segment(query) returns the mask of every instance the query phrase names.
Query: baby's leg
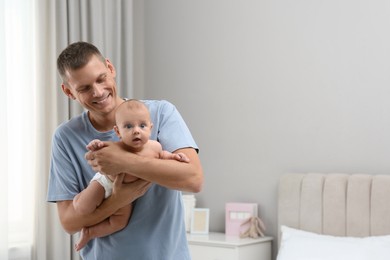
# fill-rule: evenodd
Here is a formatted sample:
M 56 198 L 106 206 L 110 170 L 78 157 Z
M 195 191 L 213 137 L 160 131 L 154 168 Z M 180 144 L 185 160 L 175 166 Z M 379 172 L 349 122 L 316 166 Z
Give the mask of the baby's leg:
M 73 201 L 73 205 L 76 211 L 80 214 L 84 215 L 92 213 L 102 202 L 104 198 L 105 194 L 105 190 L 103 186 L 97 181 L 92 181 L 84 190 L 77 195 L 75 197 Z
M 76 243 L 75 248 L 78 251 L 84 247 L 91 239 L 99 237 L 103 237 L 109 235 L 118 231 L 122 229 L 127 225 L 131 215 L 132 209 L 132 204 L 127 206 L 120 209 L 112 215 L 107 219 L 93 226 L 83 228 L 80 233 L 80 237 L 78 242 Z

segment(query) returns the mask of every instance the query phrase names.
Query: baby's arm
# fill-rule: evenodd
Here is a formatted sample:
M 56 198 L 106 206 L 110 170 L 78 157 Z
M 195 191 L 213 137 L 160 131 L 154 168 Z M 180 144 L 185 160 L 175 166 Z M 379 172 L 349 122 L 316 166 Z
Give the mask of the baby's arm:
M 100 149 L 104 147 L 104 142 L 102 142 L 102 141 L 98 139 L 95 139 L 91 141 L 86 147 L 87 149 L 91 151 L 95 151 Z

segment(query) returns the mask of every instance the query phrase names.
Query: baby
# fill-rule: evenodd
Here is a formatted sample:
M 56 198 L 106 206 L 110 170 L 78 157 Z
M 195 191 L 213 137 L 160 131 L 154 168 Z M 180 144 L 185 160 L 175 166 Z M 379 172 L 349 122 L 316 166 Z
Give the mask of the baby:
M 189 159 L 185 154 L 181 153 L 174 154 L 167 151 L 163 151 L 160 143 L 153 140 L 149 140 L 153 125 L 151 121 L 148 109 L 141 101 L 132 99 L 124 102 L 118 107 L 115 113 L 116 124 L 114 127 L 115 132 L 128 151 L 141 156 L 163 159 L 173 159 L 182 162 L 188 163 Z M 74 198 L 73 203 L 75 210 L 81 214 L 90 214 L 101 204 L 103 200 L 111 195 L 113 183 L 115 177 L 98 173 L 97 172 L 86 189 L 85 189 Z M 79 240 L 75 245 L 75 249 L 78 251 L 86 245 L 93 238 L 106 236 L 122 229 L 126 226 L 130 218 L 132 210 L 132 204 L 120 209 L 107 219 L 93 226 L 85 227 L 81 230 Z M 87 145 L 87 149 L 92 150 L 97 150 L 104 147 L 104 143 L 97 139 L 92 141 Z M 137 178 L 126 172 L 123 182 L 128 183 L 136 180 Z

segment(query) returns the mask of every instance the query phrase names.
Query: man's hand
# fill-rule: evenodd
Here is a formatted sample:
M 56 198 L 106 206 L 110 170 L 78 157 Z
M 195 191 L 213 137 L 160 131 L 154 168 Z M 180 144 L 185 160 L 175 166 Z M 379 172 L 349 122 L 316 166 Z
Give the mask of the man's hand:
M 143 179 L 137 179 L 136 181 L 128 183 L 123 183 L 125 173 L 121 173 L 116 176 L 116 177 L 113 183 L 113 191 L 111 196 L 113 196 L 116 201 L 121 203 L 124 205 L 118 205 L 121 207 L 125 206 L 131 203 L 135 200 L 144 195 L 147 190 L 149 189 L 152 184 L 150 182 L 142 180 Z
M 89 151 L 85 154 L 85 158 L 94 171 L 103 173 L 109 175 L 116 175 L 123 172 L 126 172 L 124 167 L 129 159 L 128 157 L 132 155 L 126 151 L 122 143 L 123 142 L 103 142 L 103 144 L 100 144 L 100 149 L 91 151 Z

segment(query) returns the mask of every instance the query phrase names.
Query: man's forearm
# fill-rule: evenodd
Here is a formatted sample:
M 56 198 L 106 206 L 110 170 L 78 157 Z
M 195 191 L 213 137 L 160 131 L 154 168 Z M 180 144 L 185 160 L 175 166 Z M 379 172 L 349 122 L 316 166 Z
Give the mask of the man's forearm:
M 140 179 L 130 183 L 123 183 L 124 174 L 119 174 L 114 181 L 113 191 L 110 197 L 104 200 L 100 206 L 96 208 L 96 210 L 90 214 L 84 215 L 77 213 L 74 208 L 72 200 L 56 202 L 61 223 L 66 232 L 72 234 L 79 231 L 84 227 L 91 226 L 101 222 L 113 214 L 119 209 L 131 203 L 136 199 L 143 195 L 147 191 L 151 184 L 148 182 Z
M 91 151 L 86 154 L 86 158 L 95 172 L 102 172 L 114 176 L 120 173 L 127 172 L 141 179 L 158 184 L 171 189 L 175 189 L 183 191 L 196 192 L 200 192 L 203 182 L 203 173 L 200 161 L 195 149 L 189 148 L 179 149 L 173 153 L 183 153 L 188 156 L 189 162 L 185 163 L 172 160 L 164 160 L 152 158 L 148 158 L 133 154 L 124 149 L 119 141 L 118 143 L 107 143 L 107 146 L 97 151 Z
M 126 163 L 128 167 L 127 170 L 137 177 L 166 187 L 172 189 L 190 192 L 198 192 L 201 190 L 203 182 L 203 171 L 197 154 L 195 150 L 191 148 L 181 149 L 177 151 L 185 154 L 189 159 L 189 163 L 185 163 L 174 160 L 166 160 L 147 158 L 139 156 L 127 161 Z

